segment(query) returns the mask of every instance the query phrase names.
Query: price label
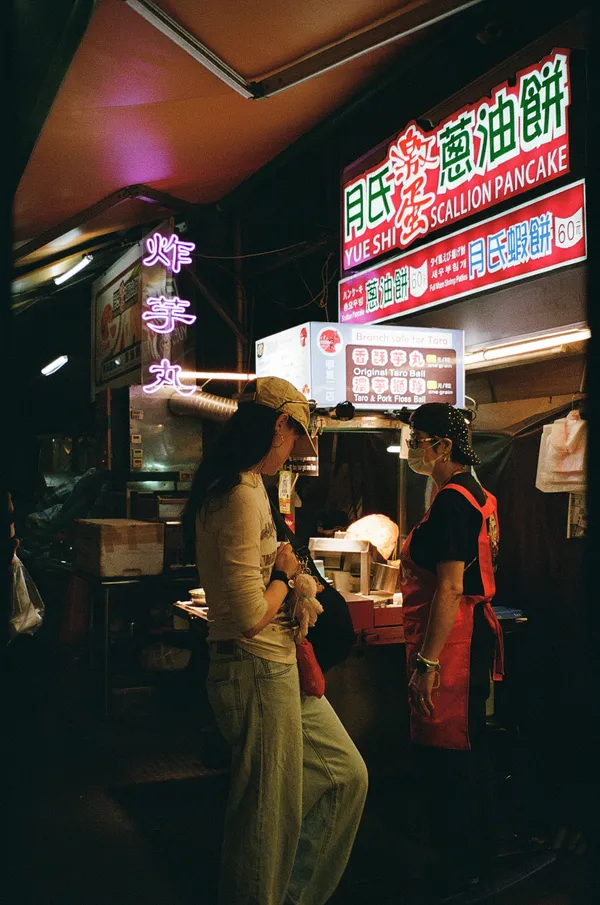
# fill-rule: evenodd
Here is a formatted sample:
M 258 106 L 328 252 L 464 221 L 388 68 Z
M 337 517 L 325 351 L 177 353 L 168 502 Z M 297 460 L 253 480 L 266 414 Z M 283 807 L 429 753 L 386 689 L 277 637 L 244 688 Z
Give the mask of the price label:
M 567 218 L 554 217 L 554 239 L 556 247 L 567 249 L 572 247 L 578 243 L 583 237 L 583 209 L 579 208 L 571 217 Z
M 410 277 L 410 291 L 412 296 L 419 297 L 423 295 L 428 288 L 428 267 L 427 258 L 420 267 L 409 267 Z
M 282 470 L 279 474 L 279 509 L 282 514 L 291 514 L 292 510 L 291 505 L 291 501 L 293 482 L 293 473 L 288 470 Z

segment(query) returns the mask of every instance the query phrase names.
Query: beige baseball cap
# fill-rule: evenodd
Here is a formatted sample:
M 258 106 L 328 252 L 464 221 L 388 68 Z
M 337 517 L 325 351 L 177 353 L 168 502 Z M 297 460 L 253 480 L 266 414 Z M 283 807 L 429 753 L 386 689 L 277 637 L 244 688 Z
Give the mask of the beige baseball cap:
M 318 452 L 310 434 L 310 408 L 304 395 L 285 379 L 274 377 L 263 377 L 257 379 L 246 386 L 238 399 L 238 404 L 253 403 L 263 405 L 289 415 L 303 427 L 304 434 L 298 438 L 292 450 L 292 457 L 318 457 Z M 252 389 L 255 384 L 256 390 Z

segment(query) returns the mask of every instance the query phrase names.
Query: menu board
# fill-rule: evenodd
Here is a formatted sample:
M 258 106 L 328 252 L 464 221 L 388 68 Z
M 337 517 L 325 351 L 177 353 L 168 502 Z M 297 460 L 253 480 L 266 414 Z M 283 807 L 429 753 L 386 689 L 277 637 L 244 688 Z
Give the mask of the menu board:
M 446 402 L 455 406 L 457 398 L 457 361 L 456 350 L 448 349 L 441 353 L 437 350 L 419 349 L 410 347 L 400 348 L 380 345 L 371 347 L 348 344 L 346 348 L 346 399 L 355 404 L 369 404 L 409 407 L 429 402 Z
M 287 379 L 309 398 L 314 399 L 319 408 L 332 409 L 340 402 L 349 401 L 358 409 L 373 410 L 392 410 L 400 408 L 415 408 L 426 402 L 445 402 L 460 407 L 464 406 L 464 331 L 377 325 L 356 325 L 335 323 L 311 322 L 258 341 L 256 345 L 256 372 L 258 376 L 277 376 Z

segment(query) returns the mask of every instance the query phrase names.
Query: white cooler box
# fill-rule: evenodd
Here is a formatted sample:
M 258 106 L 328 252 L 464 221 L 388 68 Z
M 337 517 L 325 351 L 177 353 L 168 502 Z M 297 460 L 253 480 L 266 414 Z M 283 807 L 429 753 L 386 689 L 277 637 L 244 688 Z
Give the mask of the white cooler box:
M 149 522 L 127 519 L 78 519 L 76 523 L 74 544 L 75 554 L 75 568 L 98 577 L 134 577 L 160 574 L 163 570 L 164 552 L 164 524 L 157 522 Z

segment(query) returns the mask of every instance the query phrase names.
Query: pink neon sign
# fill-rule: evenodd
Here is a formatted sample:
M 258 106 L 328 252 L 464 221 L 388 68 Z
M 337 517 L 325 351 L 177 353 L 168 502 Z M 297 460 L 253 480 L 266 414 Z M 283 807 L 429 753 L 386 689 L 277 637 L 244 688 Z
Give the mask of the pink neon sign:
M 166 237 L 157 232 L 145 239 L 149 255 L 141 261 L 145 266 L 151 266 L 157 263 L 161 263 L 175 273 L 179 273 L 183 264 L 192 264 L 191 252 L 196 248 L 195 243 L 182 242 L 176 234 Z
M 164 387 L 172 387 L 182 396 L 193 395 L 196 391 L 196 386 L 187 386 L 181 382 L 181 374 L 182 370 L 181 366 L 171 364 L 168 359 L 163 358 L 159 364 L 150 365 L 148 369 L 150 373 L 157 375 L 154 383 L 143 386 L 143 391 L 148 394 L 152 394 Z
M 145 309 L 142 314 L 142 319 L 151 333 L 166 336 L 174 332 L 178 324 L 190 326 L 196 322 L 196 316 L 188 311 L 191 303 L 177 296 L 167 297 L 163 294 L 144 299 Z M 182 264 L 192 264 L 191 252 L 195 249 L 195 242 L 182 242 L 176 234 L 165 236 L 158 231 L 144 240 L 148 254 L 142 260 L 143 265 L 150 267 L 158 264 L 176 274 L 180 272 Z M 156 361 L 148 366 L 148 373 L 154 376 L 154 382 L 142 386 L 146 394 L 152 394 L 164 387 L 171 387 L 182 396 L 194 395 L 197 386 L 186 386 L 181 379 L 182 369 L 180 365 L 171 363 L 169 358 L 161 357 L 160 364 Z M 166 340 L 158 339 L 150 340 L 148 333 L 144 344 L 148 349 L 150 358 L 160 354 L 173 354 L 173 339 Z M 150 350 L 155 348 L 155 343 L 159 344 L 154 353 Z
M 142 319 L 146 322 L 149 329 L 156 333 L 163 334 L 171 333 L 175 328 L 177 322 L 189 325 L 195 324 L 197 317 L 185 311 L 190 306 L 190 302 L 176 297 L 171 299 L 164 296 L 147 298 L 144 303 L 151 309 L 142 313 Z

